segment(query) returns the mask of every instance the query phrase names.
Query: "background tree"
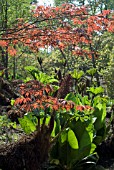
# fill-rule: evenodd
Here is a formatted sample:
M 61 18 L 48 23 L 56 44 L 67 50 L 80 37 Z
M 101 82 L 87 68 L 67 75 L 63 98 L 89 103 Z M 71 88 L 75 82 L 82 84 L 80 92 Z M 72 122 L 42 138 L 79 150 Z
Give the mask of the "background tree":
M 12 35 L 14 31 L 15 32 L 14 28 L 13 30 L 14 25 L 16 25 L 18 21 L 18 18 L 23 18 L 23 21 L 26 22 L 30 21 L 31 17 L 30 4 L 31 0 L 22 0 L 24 1 L 19 0 L 17 4 L 17 1 L 9 0 L 1 0 L 0 3 L 0 37 L 3 37 L 1 36 L 6 35 L 7 37 L 7 31 L 10 29 L 12 31 Z M 8 80 L 8 64 L 9 56 L 8 51 L 13 51 L 11 50 L 16 48 L 17 47 L 12 44 L 9 48 L 9 46 L 5 46 L 7 47 L 3 49 L 4 48 L 0 47 L 1 55 L 1 60 L 3 64 L 6 69 L 5 70 L 5 75 Z M 14 69 L 14 76 L 15 74 L 15 61 L 16 63 L 15 56 L 15 52 L 11 54 L 14 55 L 13 67 Z

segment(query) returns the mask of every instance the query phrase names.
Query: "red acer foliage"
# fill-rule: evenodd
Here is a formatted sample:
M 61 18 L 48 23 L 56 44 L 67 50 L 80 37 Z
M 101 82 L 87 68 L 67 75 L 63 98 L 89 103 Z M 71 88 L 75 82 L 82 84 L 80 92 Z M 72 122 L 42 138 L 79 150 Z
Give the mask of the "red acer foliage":
M 85 110 L 93 110 L 93 108 L 92 107 L 87 105 L 85 106 L 81 105 L 77 105 L 76 108 L 76 110 L 81 111 L 81 112 Z
M 30 80 L 32 81 L 28 81 L 26 84 L 22 84 L 19 91 L 21 95 L 21 97 L 17 98 L 15 101 L 15 106 L 20 110 L 26 112 L 30 112 L 36 110 L 34 109 L 39 109 L 39 110 L 43 109 L 44 111 L 49 108 L 50 110 L 51 108 L 51 112 L 59 111 L 60 110 L 64 110 L 69 111 L 74 108 L 79 111 L 89 110 L 93 110 L 94 109 L 90 106 L 86 105 L 85 106 L 79 105 L 74 104 L 72 101 L 67 101 L 63 99 L 57 97 L 53 97 L 49 94 L 51 94 L 53 90 L 51 86 L 49 85 L 44 85 L 38 81 L 36 80 Z
M 39 82 L 35 80 L 33 80 L 26 83 L 27 84 L 22 84 L 20 87 L 20 91 L 21 97 L 17 98 L 15 101 L 15 106 L 19 107 L 20 110 L 23 110 L 27 112 L 32 111 L 37 108 L 38 109 L 45 109 L 49 108 L 55 111 L 60 109 L 64 109 L 69 110 L 73 108 L 74 107 L 74 103 L 70 101 L 69 102 L 62 99 L 59 99 L 55 97 L 53 97 L 49 94 L 52 92 L 52 89 L 50 85 L 47 85 L 45 86 Z
M 81 55 L 84 53 L 83 52 L 90 56 L 89 51 L 91 54 L 91 50 L 86 52 L 82 48 L 80 44 L 87 45 L 93 42 L 92 41 L 93 34 L 99 34 L 100 32 L 107 31 L 114 32 L 114 22 L 113 17 L 110 10 L 105 10 L 100 14 L 98 14 L 94 16 L 89 15 L 87 11 L 87 7 L 81 6 L 83 7 L 76 7 L 75 5 L 71 4 L 64 4 L 59 7 L 53 7 L 37 6 L 37 8 L 36 9 L 32 11 L 33 15 L 34 18 L 32 22 L 28 23 L 23 23 L 25 22 L 21 19 L 18 20 L 18 24 L 11 29 L 7 30 L 7 34 L 3 34 L 2 39 L 4 39 L 4 41 L 0 41 L 0 45 L 5 47 L 7 43 L 8 47 L 10 43 L 14 44 L 21 43 L 26 46 L 30 48 L 34 51 L 38 51 L 40 47 L 46 48 L 44 47 L 51 46 L 57 48 L 63 49 L 69 46 L 69 45 L 72 46 L 72 50 L 73 54 L 77 55 Z M 11 48 L 13 49 L 8 51 L 11 55 L 15 55 L 16 53 L 15 49 Z M 78 49 L 78 51 L 76 47 L 80 47 Z
M 7 42 L 3 40 L 0 40 L 0 46 L 2 47 L 6 47 L 7 46 Z
M 18 51 L 14 50 L 16 49 L 11 46 L 8 46 L 8 52 L 11 56 L 15 56 L 17 52 Z

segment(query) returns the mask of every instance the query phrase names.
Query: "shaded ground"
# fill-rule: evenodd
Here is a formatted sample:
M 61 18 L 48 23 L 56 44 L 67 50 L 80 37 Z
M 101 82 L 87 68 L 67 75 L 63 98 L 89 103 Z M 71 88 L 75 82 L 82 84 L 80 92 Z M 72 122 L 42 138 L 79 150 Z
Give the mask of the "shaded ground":
M 102 142 L 102 144 L 97 147 L 97 152 L 99 156 L 99 159 L 98 164 L 103 166 L 106 170 L 114 170 L 114 136 L 111 136 L 111 137 L 106 140 L 107 141 Z
M 48 157 L 47 152 L 48 154 L 49 142 L 47 137 L 48 133 L 45 128 L 45 133 L 41 134 L 42 133 L 35 133 L 31 135 L 27 136 L 23 136 L 18 142 L 8 145 L 4 145 L 0 147 L 0 168 L 3 170 L 24 170 L 26 167 L 26 170 L 40 170 L 44 169 L 44 163 L 47 161 Z M 42 138 L 43 138 L 45 142 L 44 144 Z

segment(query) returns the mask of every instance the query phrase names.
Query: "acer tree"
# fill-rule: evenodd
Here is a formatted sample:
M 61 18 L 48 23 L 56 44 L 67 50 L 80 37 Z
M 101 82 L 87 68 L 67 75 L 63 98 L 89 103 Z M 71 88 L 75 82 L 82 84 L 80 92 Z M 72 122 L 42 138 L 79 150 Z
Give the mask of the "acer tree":
M 94 36 L 102 36 L 103 32 L 107 31 L 107 29 L 112 29 L 110 32 L 113 31 L 113 25 L 113 21 L 110 21 L 110 19 L 105 18 L 107 14 L 111 13 L 108 11 L 104 11 L 102 14 L 93 16 L 89 16 L 87 12 L 87 8 L 82 7 L 78 9 L 75 5 L 71 5 L 68 7 L 67 5 L 60 7 L 54 8 L 55 10 L 54 14 L 52 13 L 49 17 L 48 15 L 49 20 L 51 19 L 52 21 L 46 21 L 46 24 L 49 23 L 49 28 L 47 27 L 43 27 L 47 30 L 44 30 L 44 35 L 46 31 L 46 35 L 47 33 L 48 37 L 42 35 L 43 39 L 40 40 L 44 43 L 43 47 L 47 46 L 47 44 L 52 46 L 53 48 L 57 48 L 60 50 L 61 54 L 65 61 L 65 63 L 68 68 L 68 63 L 67 59 L 69 54 L 68 51 L 70 51 L 70 57 L 75 56 L 73 55 L 80 56 L 90 58 L 92 59 L 93 67 L 96 67 L 95 60 L 98 56 L 98 53 L 94 48 L 93 40 Z M 60 16 L 62 16 L 59 20 L 59 26 L 58 23 L 58 18 L 56 19 L 56 17 L 52 19 L 51 18 L 55 13 L 59 13 L 59 9 L 61 12 L 61 7 L 63 11 Z M 37 46 L 39 42 L 40 45 L 42 43 L 37 41 L 36 41 Z M 55 21 L 53 23 L 53 20 L 57 20 L 56 21 L 56 25 L 55 26 Z M 45 12 L 44 15 L 44 19 L 46 15 L 46 13 Z M 37 13 L 34 14 L 39 16 Z M 50 26 L 54 24 L 54 26 Z M 35 48 L 35 44 L 34 42 L 34 46 Z M 38 11 L 40 11 L 39 8 Z M 67 55 L 66 53 L 67 50 Z
M 28 22 L 23 19 L 18 19 L 17 23 L 13 25 L 13 27 L 2 33 L 0 43 L 2 47 L 8 48 L 6 51 L 15 56 L 16 55 L 16 51 L 15 46 L 18 44 L 22 44 L 25 46 L 29 47 L 32 51 L 36 53 L 38 52 L 40 48 L 46 48 L 50 46 L 54 49 L 59 49 L 59 50 L 67 65 L 67 57 L 65 54 L 65 50 L 69 50 L 72 56 L 81 56 L 85 57 L 90 58 L 92 59 L 93 67 L 95 67 L 95 58 L 99 55 L 97 51 L 94 50 L 93 41 L 92 43 L 94 35 L 102 36 L 103 33 L 107 31 L 112 32 L 114 31 L 113 16 L 109 10 L 105 10 L 100 14 L 92 15 L 88 14 L 88 8 L 83 6 L 82 7 L 78 7 L 72 4 L 64 4 L 58 7 L 52 7 L 38 6 L 33 10 L 31 11 L 33 16 L 32 21 Z

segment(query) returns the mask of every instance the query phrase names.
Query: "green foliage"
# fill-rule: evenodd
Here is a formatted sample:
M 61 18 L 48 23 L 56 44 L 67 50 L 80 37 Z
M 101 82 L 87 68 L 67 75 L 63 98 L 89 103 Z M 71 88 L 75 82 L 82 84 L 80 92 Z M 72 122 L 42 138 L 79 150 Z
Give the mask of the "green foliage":
M 64 127 L 62 132 L 59 137 L 56 144 L 55 145 L 52 149 L 52 155 L 51 155 L 54 160 L 59 160 L 60 165 L 69 167 L 69 169 L 73 169 L 74 164 L 80 168 L 82 167 L 81 162 L 84 158 L 89 156 L 94 155 L 95 150 L 96 146 L 106 139 L 108 133 L 105 121 L 106 119 L 106 105 L 107 101 L 106 99 L 99 96 L 99 94 L 103 92 L 102 88 L 96 88 L 96 90 L 94 94 L 96 94 L 96 98 L 95 96 L 92 101 L 88 99 L 88 95 L 83 97 L 80 95 L 76 96 L 72 93 L 68 94 L 65 99 L 67 100 L 71 100 L 81 107 L 81 104 L 83 109 L 79 110 L 74 110 L 70 115 L 68 119 L 68 114 L 61 117 L 60 115 L 60 118 L 61 122 L 66 122 L 66 118 L 68 123 L 69 124 L 63 126 L 62 124 L 60 125 Z M 84 105 L 88 105 L 93 107 L 93 109 L 92 110 L 88 110 L 84 109 Z M 84 165 L 87 163 L 86 161 Z M 94 163 L 95 165 L 95 160 Z
M 114 99 L 114 58 L 112 58 L 109 64 L 109 65 L 106 70 L 104 70 L 103 74 L 107 88 L 107 92 L 109 97 L 113 99 Z
M 17 141 L 18 137 L 18 134 L 17 134 L 11 130 L 15 129 L 19 129 L 19 127 L 17 127 L 16 122 L 11 122 L 11 120 L 6 117 L 8 116 L 4 115 L 0 115 L 0 144 L 7 143 L 5 142 L 9 143 L 7 142 Z
M 15 102 L 15 100 L 13 99 L 11 99 L 11 106 L 13 106 Z
M 97 68 L 93 68 L 86 71 L 86 73 L 87 73 L 91 76 L 93 77 L 95 74 L 97 70 L 95 69 Z
M 91 94 L 99 95 L 97 94 L 101 94 L 105 91 L 104 90 L 101 86 L 99 87 L 93 88 L 95 87 L 91 87 L 86 91 L 93 93 Z
M 39 81 L 44 84 L 48 84 L 56 82 L 58 82 L 58 80 L 53 77 L 55 76 L 48 76 L 47 74 L 40 71 L 35 67 L 33 66 L 26 66 L 25 69 L 26 70 L 29 72 L 34 79 Z
M 18 0 L 18 4 L 16 0 L 1 0 L 0 3 L 0 21 L 1 19 L 3 26 L 2 24 L 3 28 L 5 25 L 5 21 L 6 17 L 7 17 L 7 21 L 6 21 L 8 25 L 8 27 L 12 27 L 12 24 L 16 24 L 17 21 L 15 20 L 18 18 L 24 18 L 26 21 L 29 20 L 30 14 L 30 4 L 31 0 Z M 7 13 L 7 16 L 6 15 Z
M 68 142 L 71 148 L 74 149 L 78 149 L 79 148 L 78 143 L 78 141 L 76 137 L 74 132 L 72 131 L 74 130 L 69 129 L 68 132 L 67 136 L 68 135 L 67 139 L 68 137 Z
M 73 3 L 74 0 L 54 0 L 55 5 L 58 6 L 65 3 Z
M 79 5 L 77 6 L 81 6 L 84 5 L 89 4 L 90 10 L 91 13 L 94 14 L 99 11 L 102 11 L 104 9 L 109 9 L 113 10 L 114 8 L 114 1 L 112 0 L 98 0 L 100 1 L 96 0 L 98 1 L 90 0 L 76 0 L 78 1 L 72 0 L 65 0 L 59 1 L 61 0 L 56 0 L 54 1 L 56 6 L 59 5 L 63 3 L 73 3 Z
M 63 166 L 67 165 L 66 166 L 72 169 L 73 168 L 73 164 L 74 162 L 76 166 L 76 161 L 78 165 L 79 160 L 80 161 L 88 155 L 92 154 L 94 151 L 96 147 L 93 143 L 92 144 L 93 138 L 94 130 L 92 122 L 89 120 L 85 122 L 83 118 L 81 116 L 79 120 L 74 119 L 69 123 L 67 128 L 63 131 L 59 137 L 58 141 L 54 147 L 52 149 L 51 155 L 54 159 L 58 159 L 62 167 Z
M 74 79 L 79 80 L 84 74 L 84 72 L 82 71 L 74 70 L 71 74 L 71 75 Z
M 18 119 L 20 124 L 22 128 L 26 134 L 29 134 L 35 131 L 36 129 L 37 122 L 37 118 L 35 116 L 34 117 L 32 113 L 29 113 L 27 114 L 23 116 L 25 117 L 21 118 Z
M 0 119 L 0 128 L 7 126 L 8 127 L 13 126 L 11 127 L 16 128 L 16 122 L 14 122 L 14 123 L 9 120 L 11 119 L 8 119 L 6 115 L 4 115 L 2 116 L 1 114 Z

